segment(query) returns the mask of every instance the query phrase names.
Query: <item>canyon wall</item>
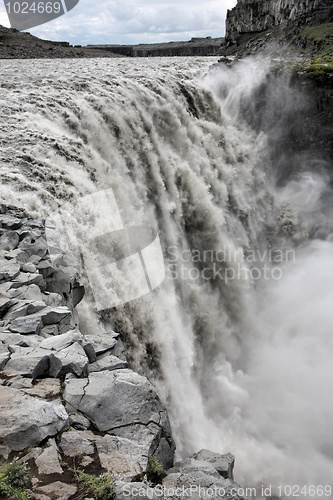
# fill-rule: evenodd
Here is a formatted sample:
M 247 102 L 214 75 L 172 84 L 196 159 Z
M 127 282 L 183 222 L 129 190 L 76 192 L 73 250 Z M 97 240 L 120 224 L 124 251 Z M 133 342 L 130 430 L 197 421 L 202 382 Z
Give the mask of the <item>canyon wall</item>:
M 285 24 L 306 25 L 314 25 L 332 21 L 333 11 L 332 0 L 238 0 L 236 7 L 227 11 L 226 26 L 226 40 L 235 40 L 239 36 L 246 33 L 256 33 L 264 31 L 271 28 Z

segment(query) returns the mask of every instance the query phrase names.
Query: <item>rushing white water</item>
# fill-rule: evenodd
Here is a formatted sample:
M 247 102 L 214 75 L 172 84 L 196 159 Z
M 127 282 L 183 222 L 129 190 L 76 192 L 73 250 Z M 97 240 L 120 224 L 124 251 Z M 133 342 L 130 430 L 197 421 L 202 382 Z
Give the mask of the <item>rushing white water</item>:
M 105 223 L 105 233 L 119 228 L 119 217 L 125 226 L 148 225 L 160 234 L 167 276 L 160 288 L 130 303 L 97 314 L 90 293 L 79 307 L 81 329 L 92 331 L 111 325 L 123 334 L 133 368 L 146 374 L 158 389 L 169 410 L 179 457 L 186 456 L 204 447 L 219 452 L 232 451 L 236 456 L 235 479 L 244 486 L 257 487 L 259 499 L 262 485 L 329 485 L 332 477 L 333 457 L 332 417 L 333 293 L 333 252 L 329 179 L 304 164 L 300 175 L 294 176 L 280 188 L 275 185 L 266 133 L 257 133 L 241 118 L 241 108 L 265 79 L 267 64 L 259 60 L 246 61 L 232 69 L 217 69 L 206 74 L 213 59 L 1 61 L 1 201 L 21 206 L 38 216 L 52 216 L 65 207 L 74 213 L 89 194 L 112 189 L 118 208 Z

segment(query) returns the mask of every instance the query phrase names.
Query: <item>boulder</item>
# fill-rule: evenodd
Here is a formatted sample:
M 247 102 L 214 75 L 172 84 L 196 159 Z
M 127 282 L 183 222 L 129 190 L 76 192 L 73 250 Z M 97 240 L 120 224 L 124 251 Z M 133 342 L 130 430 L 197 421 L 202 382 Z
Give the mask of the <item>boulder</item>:
M 48 442 L 48 445 L 42 452 L 35 460 L 38 470 L 39 474 L 62 474 L 63 470 L 60 464 L 60 457 L 58 448 L 54 439 L 50 439 Z
M 19 243 L 19 238 L 20 240 L 18 233 L 14 231 L 7 231 L 7 232 L 0 236 L 0 250 L 8 251 L 13 250 L 17 247 Z
M 61 392 L 61 385 L 59 380 L 52 378 L 47 378 L 38 381 L 35 385 L 30 388 L 25 389 L 24 392 L 31 395 L 46 399 L 47 398 L 53 398 L 57 396 L 60 396 Z
M 89 365 L 88 369 L 89 373 L 101 371 L 105 370 L 109 370 L 109 371 L 128 368 L 128 363 L 111 354 L 107 353 L 99 357 L 96 361 Z
M 128 369 L 110 371 L 94 372 L 89 375 L 86 386 L 79 385 L 80 381 L 74 379 L 67 381 L 66 388 L 64 394 L 64 399 L 69 405 L 82 413 L 102 432 L 111 431 L 116 428 L 139 423 L 146 425 L 153 422 L 162 427 L 165 423 L 165 432 L 170 435 L 170 427 L 165 408 L 162 404 L 154 388 L 146 378 Z
M 46 307 L 46 304 L 42 301 L 23 301 L 19 300 L 10 310 L 4 317 L 5 322 L 10 322 L 17 318 L 33 314 L 38 312 L 42 309 Z
M 193 458 L 189 458 L 177 463 L 169 470 L 167 475 L 163 480 L 163 487 L 167 490 L 171 491 L 179 488 L 186 493 L 179 498 L 188 498 L 194 500 L 212 498 L 224 500 L 245 500 L 243 496 L 239 495 L 238 491 L 243 492 L 240 486 L 230 478 L 225 478 L 220 475 L 211 463 Z M 211 453 L 210 457 L 217 454 Z M 209 450 L 204 450 L 205 454 Z
M 233 472 L 235 457 L 230 453 L 223 455 L 218 453 L 214 453 L 205 449 L 201 450 L 192 457 L 196 460 L 203 461 L 210 463 L 217 471 L 222 477 L 226 478 L 233 479 Z
M 16 302 L 9 298 L 9 297 L 2 295 L 0 295 L 0 319 L 2 319 L 6 313 Z
M 77 342 L 66 348 L 56 352 L 57 353 L 52 352 L 50 356 L 50 367 L 49 372 L 50 376 L 55 378 L 64 376 L 68 373 L 72 373 L 79 377 L 85 376 L 87 373 L 88 363 L 89 361 L 82 346 Z
M 66 348 L 76 342 L 84 342 L 84 338 L 79 330 L 71 330 L 55 337 L 50 337 L 44 340 L 40 343 L 40 347 L 50 350 L 54 350 L 58 351 Z
M 68 500 L 77 493 L 77 489 L 75 486 L 71 485 L 58 481 L 54 482 L 45 486 L 36 487 L 36 491 L 46 495 L 55 500 Z
M 96 436 L 96 445 L 100 462 L 102 467 L 108 470 L 113 470 L 126 479 L 131 480 L 140 475 L 146 470 L 148 462 L 148 457 L 145 453 L 145 447 L 139 444 L 138 442 L 116 436 L 106 435 L 102 437 L 100 436 Z
M 1 415 L 0 438 L 0 444 L 6 446 L 15 451 L 19 451 L 29 447 L 34 447 L 39 445 L 45 438 L 53 436 L 59 432 L 68 428 L 68 416 L 59 399 L 51 402 L 47 402 L 23 393 L 19 390 L 4 386 L 0 386 L 0 411 Z
M 24 334 L 39 334 L 43 325 L 41 315 L 38 313 L 27 316 L 25 316 L 14 319 L 9 326 L 10 331 L 17 333 Z
M 98 356 L 114 348 L 117 343 L 117 338 L 119 334 L 115 332 L 110 333 L 104 333 L 93 335 L 85 335 L 86 342 L 91 344 L 93 347 L 97 356 Z
M 12 352 L 11 356 L 4 369 L 4 373 L 8 376 L 18 375 L 22 375 L 26 377 L 30 377 L 34 379 L 42 377 L 48 376 L 50 367 L 50 357 L 51 351 L 47 351 L 38 347 L 27 347 L 9 346 Z
M 32 273 L 20 272 L 19 274 L 14 277 L 16 278 L 11 278 L 11 288 L 15 288 L 13 289 L 19 288 L 23 286 L 27 286 L 31 284 L 35 284 L 39 286 L 41 289 L 45 289 L 45 282 L 41 274 L 37 273 Z
M 17 289 L 9 289 L 6 293 L 7 296 L 12 298 L 15 299 L 21 300 L 42 301 L 46 302 L 45 301 L 43 296 L 41 290 L 38 285 L 32 284 L 31 285 L 23 286 Z
M 94 447 L 92 442 L 96 440 L 96 436 L 90 431 L 71 430 L 66 432 L 62 433 L 60 443 L 60 447 L 63 452 L 66 456 L 74 457 L 79 454 L 88 455 L 93 455 L 95 451 Z
M 87 418 L 82 415 L 78 413 L 70 413 L 70 426 L 78 430 L 85 430 L 89 428 L 90 426 L 90 422 Z
M 20 272 L 20 264 L 18 263 L 9 261 L 1 258 L 0 261 L 0 282 L 5 282 L 10 281 L 14 279 L 19 276 Z
M 23 222 L 21 218 L 19 218 L 9 215 L 1 215 L 1 219 L 0 221 L 1 227 L 2 227 L 9 230 L 13 230 L 18 229 L 22 226 Z

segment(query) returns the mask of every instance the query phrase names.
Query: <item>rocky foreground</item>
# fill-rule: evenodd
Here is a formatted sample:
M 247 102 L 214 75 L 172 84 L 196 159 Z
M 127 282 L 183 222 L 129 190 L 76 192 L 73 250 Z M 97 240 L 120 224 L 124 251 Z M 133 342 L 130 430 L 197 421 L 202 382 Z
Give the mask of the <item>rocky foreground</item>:
M 32 472 L 32 478 L 26 494 L 38 500 L 84 498 L 91 491 L 79 480 L 85 472 L 98 479 L 102 473 L 112 472 L 114 487 L 108 497 L 94 496 L 95 500 L 99 498 L 157 498 L 161 496 L 177 498 L 204 498 L 208 489 L 214 489 L 213 498 L 242 499 L 237 493 L 240 487 L 233 480 L 234 457 L 230 454 L 221 455 L 204 450 L 190 458 L 174 465 L 175 448 L 167 412 L 154 388 L 147 379 L 129 369 L 120 335 L 113 331 L 81 333 L 75 307 L 85 295 L 73 259 L 55 247 L 54 226 L 47 221 L 47 239 L 45 220 L 35 220 L 20 209 L 0 205 L 0 395 L 0 455 L 8 462 L 15 460 L 20 464 L 26 463 Z

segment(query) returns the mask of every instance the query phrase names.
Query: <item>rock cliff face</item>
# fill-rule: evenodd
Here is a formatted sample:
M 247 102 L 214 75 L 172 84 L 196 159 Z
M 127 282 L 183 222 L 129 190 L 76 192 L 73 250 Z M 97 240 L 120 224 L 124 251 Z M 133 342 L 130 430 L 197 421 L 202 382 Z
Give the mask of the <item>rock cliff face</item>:
M 203 450 L 173 467 L 175 447 L 167 412 L 156 391 L 147 379 L 128 368 L 125 351 L 119 333 L 113 331 L 81 333 L 75 307 L 85 295 L 73 257 L 54 247 L 55 238 L 49 233 L 56 229 L 50 220 L 34 219 L 21 209 L 0 205 L 0 461 L 7 460 L 10 466 L 27 464 L 32 473 L 29 489 L 14 498 L 28 498 L 48 500 L 79 499 L 94 491 L 94 498 L 126 499 L 159 500 L 163 491 L 165 498 L 172 500 L 179 488 L 184 489 L 184 495 L 178 494 L 179 500 L 208 498 L 207 491 L 218 491 L 216 498 L 242 500 L 243 496 L 236 494 L 241 488 L 233 479 L 234 457 Z M 0 497 L 7 492 L 6 485 L 16 486 L 1 470 Z M 107 477 L 112 477 L 112 490 L 101 489 Z M 50 248 L 59 255 L 54 261 L 50 254 Z M 90 484 L 79 481 L 82 476 L 89 477 Z M 92 490 L 92 478 L 96 486 Z M 167 474 L 163 469 L 171 469 Z
M 226 40 L 235 40 L 241 35 L 247 33 L 257 33 L 284 24 L 291 24 L 296 22 L 296 24 L 309 25 L 318 24 L 331 21 L 333 9 L 331 0 L 238 0 L 237 6 L 233 9 L 228 11 L 226 22 Z

